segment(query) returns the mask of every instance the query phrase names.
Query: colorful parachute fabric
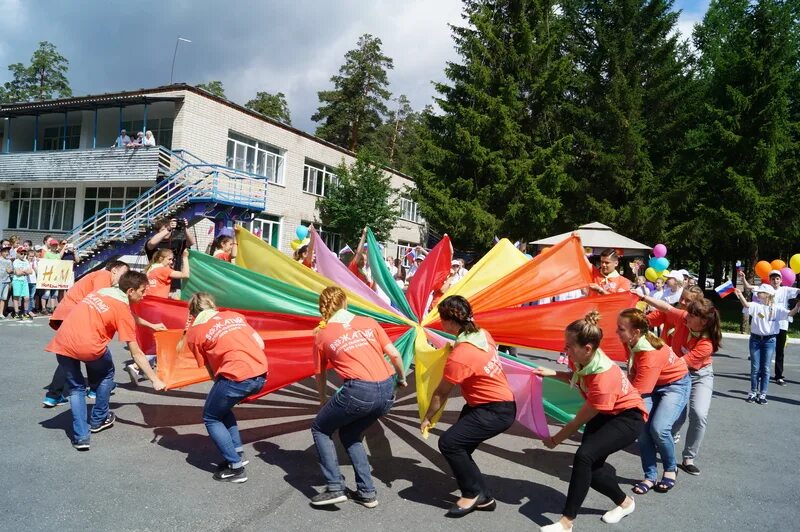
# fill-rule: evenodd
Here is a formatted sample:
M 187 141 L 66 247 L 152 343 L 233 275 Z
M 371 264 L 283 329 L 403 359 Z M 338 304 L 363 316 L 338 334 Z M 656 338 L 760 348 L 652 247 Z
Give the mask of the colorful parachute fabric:
M 320 291 L 328 286 L 339 285 L 347 292 L 349 311 L 378 320 L 401 351 L 406 370 L 414 363 L 420 417 L 424 415 L 441 379 L 449 348 L 436 308 L 429 308 L 432 293 L 449 273 L 452 248 L 447 235 L 429 253 L 404 293 L 390 274 L 374 234 L 368 228 L 366 237 L 368 260 L 372 274 L 385 299 L 358 280 L 325 245 L 315 230 L 310 232 L 318 273 L 293 260 L 242 228 L 236 228 L 238 251 L 236 266 L 197 252 L 190 252 L 191 275 L 181 290 L 185 299 L 200 290 L 214 295 L 219 305 L 242 312 L 265 339 L 265 350 L 270 362 L 270 378 L 261 395 L 311 375 L 317 370 L 311 352 L 311 332 L 319 320 L 317 303 Z M 441 296 L 461 295 L 470 299 L 478 323 L 487 329 L 499 343 L 559 351 L 563 343 L 563 330 L 569 322 L 596 308 L 607 318 L 601 324 L 610 328 L 618 310 L 630 306 L 634 298 L 626 293 L 537 306 L 526 306 L 540 299 L 586 287 L 591 281 L 591 271 L 578 235 L 573 235 L 531 261 L 504 238 L 460 281 Z M 582 402 L 578 393 L 564 384 L 535 376 L 528 361 L 506 357 L 502 361 L 518 404 L 519 421 L 539 437 L 548 436 L 545 413 L 562 422 L 572 418 Z M 154 351 L 158 345 L 159 371 L 171 388 L 208 378 L 188 353 L 174 352 L 178 336 L 172 332 L 158 334 L 156 339 L 145 330 L 140 330 L 142 345 Z M 165 323 L 169 329 L 183 329 L 187 313 L 185 303 L 146 297 L 137 310 L 147 321 Z M 623 359 L 617 346 L 603 345 L 611 357 Z

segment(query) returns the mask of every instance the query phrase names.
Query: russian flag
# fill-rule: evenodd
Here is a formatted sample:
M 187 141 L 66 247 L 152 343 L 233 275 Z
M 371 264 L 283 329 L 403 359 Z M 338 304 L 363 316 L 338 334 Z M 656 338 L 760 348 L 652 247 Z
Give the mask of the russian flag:
M 721 298 L 723 298 L 730 294 L 734 292 L 735 287 L 730 280 L 726 281 L 726 282 L 715 288 L 715 290 Z
M 412 262 L 415 260 L 416 256 L 415 252 L 414 252 L 413 248 L 409 250 L 404 257 L 405 258 Z

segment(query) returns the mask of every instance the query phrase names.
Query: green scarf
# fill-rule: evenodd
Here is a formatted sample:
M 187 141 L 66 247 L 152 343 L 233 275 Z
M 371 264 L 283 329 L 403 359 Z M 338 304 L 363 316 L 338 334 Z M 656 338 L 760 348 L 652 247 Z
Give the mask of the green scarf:
M 572 375 L 570 381 L 570 386 L 574 387 L 577 382 L 584 377 L 601 373 L 611 368 L 614 364 L 608 356 L 599 348 L 597 348 L 589 362 L 585 366 L 581 366 L 575 363 L 575 370 Z
M 342 308 L 335 312 L 328 321 L 328 323 L 334 323 L 349 324 L 356 316 L 345 308 Z
M 129 305 L 129 300 L 128 296 L 117 287 L 107 287 L 107 288 L 98 289 L 97 293 L 101 295 L 110 297 Z
M 645 336 L 641 336 L 637 343 L 633 347 L 629 348 L 628 367 L 628 371 L 631 372 L 634 364 L 635 354 L 639 352 L 646 351 L 654 351 L 655 349 L 650 343 Z
M 207 322 L 214 316 L 218 314 L 218 309 L 207 309 L 200 312 L 195 318 L 192 323 L 192 325 L 199 325 Z
M 455 341 L 455 345 L 462 343 L 469 343 L 481 350 L 487 352 L 489 351 L 489 343 L 485 333 L 482 329 L 473 333 L 462 333 L 458 335 Z

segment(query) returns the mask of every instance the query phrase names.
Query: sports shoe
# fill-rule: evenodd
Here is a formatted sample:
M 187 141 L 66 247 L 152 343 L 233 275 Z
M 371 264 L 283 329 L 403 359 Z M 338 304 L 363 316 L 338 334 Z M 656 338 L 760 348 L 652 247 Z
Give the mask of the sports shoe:
M 631 504 L 626 508 L 621 507 L 623 506 L 618 506 L 607 512 L 602 516 L 601 520 L 606 523 L 613 524 L 617 523 L 622 520 L 625 516 L 630 515 L 635 509 L 635 501 L 632 500 Z
M 247 481 L 247 478 L 244 467 L 233 469 L 226 464 L 226 467 L 220 471 L 217 471 L 213 476 L 214 480 L 225 482 L 242 483 Z
M 358 491 L 347 489 L 346 494 L 348 499 L 367 508 L 374 508 L 379 504 L 377 499 L 375 495 L 368 497 L 362 496 Z
M 765 394 L 760 394 L 756 402 L 760 405 L 764 405 L 768 404 L 768 402 Z
M 24 317 L 22 314 L 19 314 L 15 316 L 15 319 L 18 321 L 23 321 Z
M 327 491 L 327 490 L 312 497 L 311 502 L 311 506 L 322 506 L 342 503 L 348 500 L 347 494 L 343 490 L 333 491 Z
M 112 412 L 110 412 L 104 422 L 97 426 L 90 426 L 90 433 L 97 433 L 112 427 L 115 421 L 115 414 Z
M 674 444 L 678 444 L 680 441 L 681 437 L 680 433 L 678 433 L 673 436 L 673 442 Z
M 89 440 L 81 440 L 79 441 L 75 441 L 71 444 L 76 450 L 83 451 L 88 451 L 90 448 L 90 444 Z
M 747 404 L 748 403 L 752 403 L 757 401 L 757 394 L 754 392 L 750 392 L 752 393 L 749 393 L 746 399 Z
M 699 476 L 700 474 L 700 470 L 696 465 L 692 464 L 689 464 L 683 463 L 678 465 L 679 469 L 680 468 L 687 473 L 694 476 Z
M 140 371 L 132 364 L 128 364 L 124 369 L 128 374 L 130 378 L 131 382 L 134 386 L 138 386 L 138 382 L 141 375 Z
M 96 398 L 96 392 L 93 390 L 89 388 L 87 388 L 86 391 L 86 397 L 89 399 L 95 400 Z
M 216 465 L 216 471 L 218 472 L 223 470 L 230 465 L 228 461 L 223 461 Z M 242 467 L 243 467 L 249 464 L 249 460 L 244 459 L 244 452 L 236 452 L 239 456 Z
M 786 382 L 784 378 L 779 378 L 775 381 L 777 385 L 784 386 L 786 385 Z
M 31 321 L 33 319 L 31 315 L 26 313 L 26 314 L 23 315 L 23 320 L 27 321 Z
M 62 395 L 57 398 L 53 398 L 49 396 L 45 396 L 42 402 L 44 408 L 51 408 L 70 402 Z

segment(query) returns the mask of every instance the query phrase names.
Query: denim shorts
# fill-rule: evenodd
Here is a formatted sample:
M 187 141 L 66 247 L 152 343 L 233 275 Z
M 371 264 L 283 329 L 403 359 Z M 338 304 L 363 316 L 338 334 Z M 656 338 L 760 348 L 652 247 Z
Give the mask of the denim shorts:
M 9 296 L 10 284 L 9 282 L 4 282 L 0 283 L 0 301 L 5 301 L 8 297 Z

